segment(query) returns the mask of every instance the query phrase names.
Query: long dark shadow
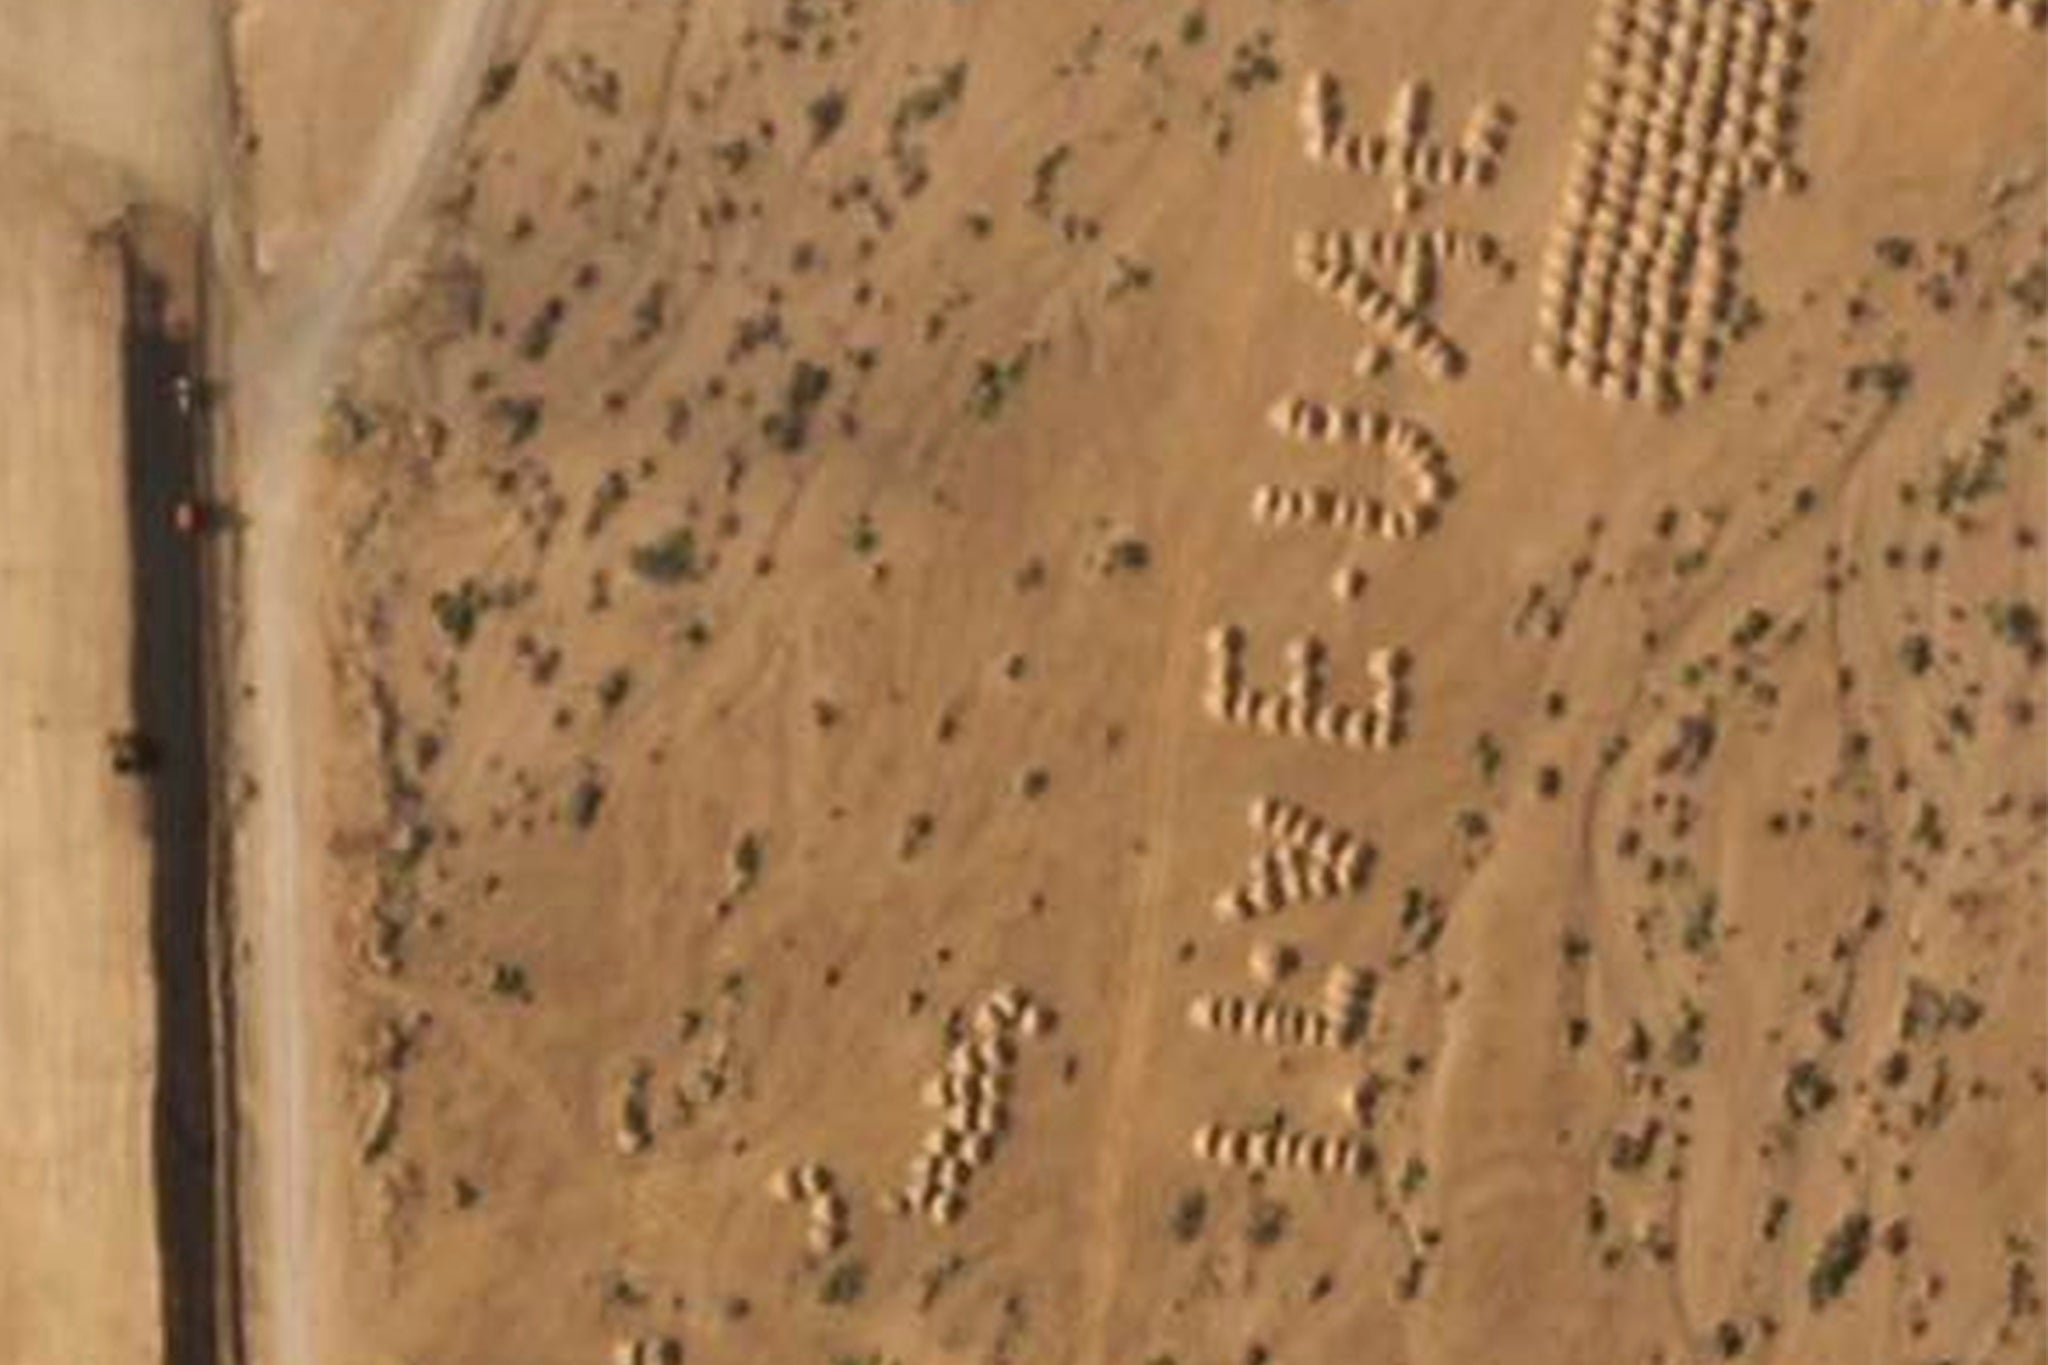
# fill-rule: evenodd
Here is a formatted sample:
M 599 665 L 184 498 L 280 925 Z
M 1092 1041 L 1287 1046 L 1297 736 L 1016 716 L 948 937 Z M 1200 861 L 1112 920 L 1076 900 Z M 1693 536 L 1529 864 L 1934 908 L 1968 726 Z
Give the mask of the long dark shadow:
M 157 1026 L 154 1161 L 166 1365 L 221 1365 L 219 1302 L 222 1241 L 213 995 L 213 937 L 209 895 L 210 825 L 202 568 L 196 538 L 181 534 L 173 521 L 180 501 L 196 496 L 199 478 L 199 434 L 178 388 L 197 356 L 197 337 L 171 331 L 164 284 L 128 242 L 124 247 L 127 305 L 123 337 L 126 445 L 135 624 L 132 676 L 135 726 L 154 752 L 143 776 L 151 842 L 150 907 Z

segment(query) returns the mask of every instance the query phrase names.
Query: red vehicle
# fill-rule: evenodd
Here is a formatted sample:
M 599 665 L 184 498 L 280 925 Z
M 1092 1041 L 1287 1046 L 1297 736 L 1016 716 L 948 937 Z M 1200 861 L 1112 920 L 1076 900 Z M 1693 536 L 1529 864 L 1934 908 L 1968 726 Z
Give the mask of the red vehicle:
M 180 535 L 190 537 L 200 536 L 211 528 L 212 516 L 208 505 L 196 497 L 180 498 L 173 507 L 172 518 L 174 527 Z

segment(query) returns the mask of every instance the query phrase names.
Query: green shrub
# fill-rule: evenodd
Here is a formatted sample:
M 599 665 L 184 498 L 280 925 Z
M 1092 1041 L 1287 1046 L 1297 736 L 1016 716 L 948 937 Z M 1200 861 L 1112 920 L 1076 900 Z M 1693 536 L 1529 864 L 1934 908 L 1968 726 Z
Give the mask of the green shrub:
M 699 569 L 694 534 L 689 527 L 680 527 L 654 541 L 635 547 L 630 554 L 630 566 L 635 573 L 647 581 L 663 585 L 672 585 L 698 577 Z
M 863 1261 L 849 1260 L 836 1265 L 820 1285 L 819 1299 L 826 1305 L 843 1306 L 857 1301 L 865 1291 L 867 1271 Z

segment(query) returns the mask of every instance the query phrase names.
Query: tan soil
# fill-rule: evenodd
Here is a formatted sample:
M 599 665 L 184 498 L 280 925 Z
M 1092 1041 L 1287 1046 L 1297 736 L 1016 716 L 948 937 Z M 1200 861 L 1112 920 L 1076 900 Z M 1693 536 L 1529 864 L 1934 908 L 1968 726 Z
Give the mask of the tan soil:
M 129 577 L 119 340 L 125 287 L 118 244 L 97 233 L 120 204 L 105 181 L 19 150 L 0 179 L 0 249 L 11 264 L 0 284 L 0 403 L 10 415 L 0 461 L 0 516 L 9 530 L 0 553 L 0 639 L 6 640 L 0 723 L 8 737 L 0 784 L 0 1090 L 9 1106 L 0 1153 L 0 1359 L 33 1365 L 85 1359 L 148 1360 L 160 1333 L 151 1132 L 155 1045 L 150 969 L 148 840 L 140 785 L 110 772 L 106 737 L 131 722 Z
M 259 1359 L 374 1364 L 643 1358 L 809 1365 L 1599 1362 L 2039 1360 L 2048 1184 L 2043 565 L 2048 145 L 2040 33 L 1962 3 L 1826 6 L 1807 16 L 1788 148 L 1804 189 L 1747 192 L 1732 232 L 1737 319 L 1712 392 L 1670 412 L 1608 403 L 1531 363 L 1542 284 L 1586 91 L 1595 5 L 1060 4 L 244 3 L 233 24 L 252 284 L 237 300 L 235 484 L 252 518 L 242 735 L 254 785 L 242 866 L 255 992 Z M 1492 233 L 1511 270 L 1448 269 L 1429 317 L 1469 363 L 1435 380 L 1393 328 L 1389 369 L 1354 373 L 1367 330 L 1295 277 L 1298 232 L 1401 227 L 1386 184 L 1305 156 L 1300 93 L 1318 70 L 1341 80 L 1354 127 L 1378 130 L 1402 81 L 1428 81 L 1442 139 L 1491 99 L 1512 112 L 1493 184 L 1431 190 L 1407 224 Z M 1372 408 L 1427 427 L 1456 482 L 1435 526 L 1400 542 L 1257 524 L 1253 490 L 1296 481 L 1395 498 L 1379 458 L 1289 442 L 1266 415 L 1287 394 Z M 1009 1097 L 956 1220 L 939 1226 L 891 1207 L 938 1116 L 919 1096 L 1003 985 L 1048 1006 L 1053 1025 L 974 1074 Z M 1364 884 L 1246 925 L 1210 913 L 1265 847 L 1246 812 L 1262 796 L 1298 802 L 1376 850 Z M 1225 1022 L 1240 995 L 1311 1007 L 1337 964 L 1375 974 L 1370 1023 L 1342 1048 L 1284 1049 Z M 1204 1161 L 1276 1123 L 1370 1147 L 1360 1179 Z M 1318 691 L 1403 724 L 1387 747 L 1317 742 Z M 1215 628 L 1242 630 L 1244 680 L 1218 678 Z M 1326 681 L 1286 662 L 1308 635 L 1327 652 Z M 1413 659 L 1396 688 L 1368 671 L 1385 648 Z M 1336 876 L 1304 850 L 1285 877 Z
M 1582 80 L 1588 16 L 1418 6 L 1371 21 L 1327 8 L 880 7 L 542 7 L 501 63 L 333 412 L 318 483 L 337 708 L 325 730 L 327 921 L 345 942 L 349 1086 L 332 1124 L 363 1124 L 345 1294 L 335 1359 L 589 1358 L 621 1341 L 679 1339 L 695 1361 L 1337 1361 L 1373 1347 L 1417 1362 L 1691 1361 L 1728 1351 L 1786 1360 L 2022 1360 L 2038 1338 L 2043 1179 L 2041 604 L 2041 39 L 1987 15 L 1903 5 L 1815 15 L 1794 143 L 1805 192 L 1750 196 L 1734 241 L 1758 323 L 1731 347 L 1715 392 L 1674 414 L 1611 407 L 1529 366 L 1536 288 Z M 1516 116 L 1497 185 L 1435 194 L 1417 220 L 1495 233 L 1518 268 L 1505 283 L 1453 273 L 1436 316 L 1472 362 L 1459 380 L 1349 377 L 1359 329 L 1290 277 L 1293 234 L 1310 226 L 1394 226 L 1384 187 L 1307 164 L 1293 106 L 1310 70 L 1334 71 L 1369 124 L 1399 79 L 1431 80 L 1444 129 L 1493 98 Z M 1459 485 L 1435 531 L 1397 545 L 1261 530 L 1244 512 L 1254 486 L 1343 464 L 1286 448 L 1263 413 L 1293 391 L 1388 409 L 1432 428 Z M 948 1228 L 883 1210 L 931 1120 L 916 1099 L 957 1019 L 1003 982 L 1050 1003 L 1058 1029 L 1020 1047 L 1009 1134 Z M 1246 628 L 1251 685 L 1278 688 L 1290 636 L 1326 642 L 1332 696 L 1363 699 L 1371 648 L 1409 650 L 1410 736 L 1381 752 L 1219 728 L 1203 711 L 1208 628 Z M 1206 909 L 1258 849 L 1244 812 L 1262 794 L 1301 800 L 1379 850 L 1366 893 L 1246 929 Z M 1253 991 L 1243 963 L 1262 936 L 1298 946 L 1307 968 L 1277 993 L 1306 1000 L 1331 962 L 1371 966 L 1380 988 L 1363 1047 L 1295 1055 L 1187 1028 L 1196 995 Z M 1378 1175 L 1348 1184 L 1219 1170 L 1189 1151 L 1202 1123 L 1344 1129 L 1339 1092 L 1371 1076 Z M 824 1161 L 850 1198 L 847 1244 L 822 1255 L 764 1182 L 801 1160 Z M 1356 603 L 1325 587 L 1341 563 L 1368 571 Z

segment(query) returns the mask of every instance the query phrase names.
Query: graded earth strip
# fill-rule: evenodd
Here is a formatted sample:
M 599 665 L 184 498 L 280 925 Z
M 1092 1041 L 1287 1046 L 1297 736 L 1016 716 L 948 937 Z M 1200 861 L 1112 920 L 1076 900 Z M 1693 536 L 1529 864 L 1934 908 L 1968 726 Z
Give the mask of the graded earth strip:
M 0 1358 L 21 1365 L 162 1360 L 152 1121 L 157 1039 L 151 984 L 151 851 L 147 792 L 111 771 L 107 735 L 129 725 L 135 645 L 122 448 L 123 269 L 117 242 L 90 234 L 103 203 L 84 213 L 59 181 L 21 187 L 18 166 L 0 197 L 0 238 L 12 267 L 0 279 L 0 395 L 10 415 L 0 454 L 0 514 L 10 529 L 0 550 L 0 635 L 7 643 L 0 679 L 0 717 L 9 756 L 0 778 L 0 1094 L 7 1096 L 11 1119 L 0 1131 L 0 1235 L 15 1252 L 0 1256 Z
M 252 1161 L 250 1285 L 256 1358 L 270 1365 L 304 1365 L 319 1360 L 323 1184 L 316 1121 L 322 963 L 306 932 L 302 839 L 311 805 L 320 801 L 299 764 L 295 729 L 324 696 L 297 624 L 307 489 L 304 476 L 328 393 L 327 378 L 367 306 L 369 289 L 437 180 L 437 170 L 468 117 L 507 5 L 506 0 L 447 0 L 410 86 L 396 98 L 346 218 L 301 270 L 247 287 L 236 303 L 237 325 L 228 374 L 233 474 L 253 523 L 244 584 L 248 636 L 243 664 L 258 701 L 246 738 L 262 798 L 251 805 L 245 847 L 237 854 L 254 961 L 247 990 L 252 1006 L 251 1064 L 263 1134 Z

